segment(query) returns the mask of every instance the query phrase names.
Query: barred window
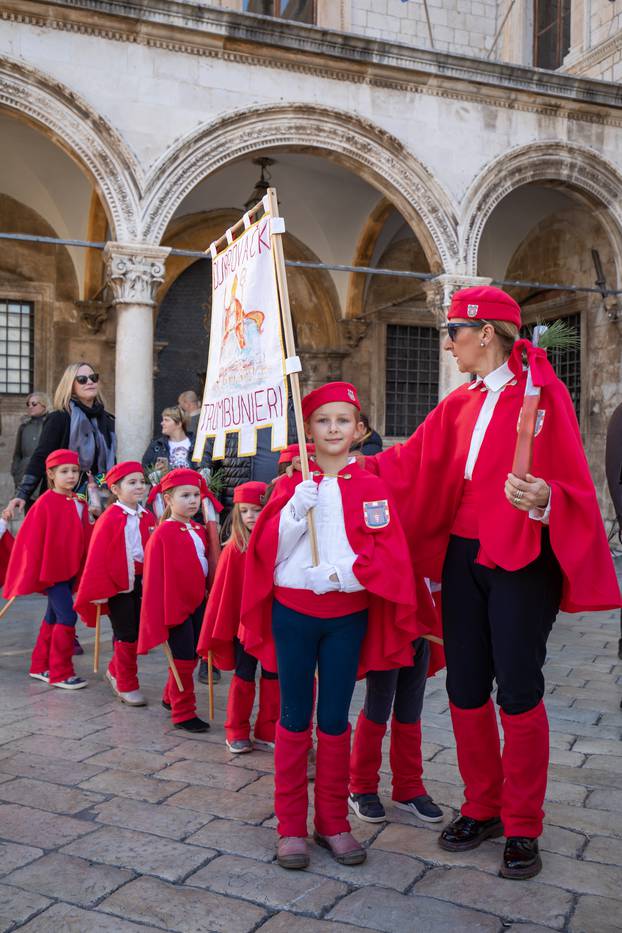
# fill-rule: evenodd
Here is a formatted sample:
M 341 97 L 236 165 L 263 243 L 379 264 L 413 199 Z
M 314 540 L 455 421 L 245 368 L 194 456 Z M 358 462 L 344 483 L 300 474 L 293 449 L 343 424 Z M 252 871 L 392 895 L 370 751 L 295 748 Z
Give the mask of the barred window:
M 386 383 L 385 434 L 389 436 L 406 436 L 411 434 L 438 402 L 439 376 L 439 335 L 436 328 L 410 325 L 388 325 L 386 341 Z
M 314 0 L 244 0 L 243 7 L 244 12 L 254 13 L 311 24 L 315 24 L 315 5 Z
M 0 301 L 0 393 L 9 394 L 27 394 L 33 390 L 33 334 L 34 308 L 32 303 L 9 299 Z
M 577 333 L 578 341 L 577 346 L 567 349 L 552 349 L 547 351 L 548 357 L 557 375 L 567 387 L 573 403 L 578 420 L 580 418 L 581 396 L 581 316 L 579 312 L 574 314 L 561 316 L 559 318 L 572 328 Z M 531 337 L 532 327 L 521 329 L 521 335 Z
M 552 70 L 558 69 L 561 65 L 570 48 L 570 30 L 571 0 L 534 0 L 534 29 L 533 62 L 535 67 Z

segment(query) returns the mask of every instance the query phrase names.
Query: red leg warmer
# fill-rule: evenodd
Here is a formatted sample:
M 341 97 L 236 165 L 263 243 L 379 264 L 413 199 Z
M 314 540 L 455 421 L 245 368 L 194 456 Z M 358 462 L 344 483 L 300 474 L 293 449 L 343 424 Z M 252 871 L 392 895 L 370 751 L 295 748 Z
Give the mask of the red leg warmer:
M 479 820 L 484 820 L 499 817 L 501 809 L 501 800 L 503 781 L 499 735 L 493 703 L 491 699 L 483 706 L 475 709 L 460 709 L 450 703 L 450 708 L 454 733 L 456 738 L 459 770 L 465 785 L 465 802 L 461 809 L 462 815 Z
M 307 758 L 310 741 L 309 730 L 302 732 L 290 732 L 278 722 L 276 727 L 274 760 L 275 764 L 275 812 L 278 822 L 277 830 L 280 836 L 307 837 L 308 796 Z
M 536 707 L 522 714 L 510 715 L 500 712 L 504 733 L 503 768 L 504 780 L 501 814 L 506 836 L 521 836 L 535 838 L 541 835 L 544 814 L 543 805 L 546 789 L 549 758 L 549 725 L 544 703 L 540 702 Z
M 379 724 L 368 719 L 362 709 L 357 720 L 350 762 L 350 792 L 358 794 L 374 794 L 378 793 L 379 773 L 382 761 L 382 742 L 387 728 L 386 723 Z
M 422 780 L 423 766 L 421 748 L 421 723 L 400 723 L 393 715 L 391 726 L 390 763 L 391 765 L 393 790 L 392 799 L 398 801 L 405 801 L 427 793 Z
M 113 668 L 117 681 L 117 689 L 121 692 L 126 693 L 140 689 L 137 673 L 137 642 L 129 643 L 131 642 L 115 641 L 113 659 L 114 663 Z
M 259 709 L 254 728 L 254 734 L 257 739 L 269 742 L 275 742 L 275 735 L 276 723 L 280 714 L 280 690 L 278 680 L 266 678 L 262 676 L 259 683 Z
M 320 835 L 328 836 L 350 831 L 350 825 L 347 817 L 348 811 L 348 786 L 350 766 L 350 754 L 351 726 L 349 725 L 345 732 L 337 736 L 326 734 L 317 727 L 317 754 L 315 788 L 315 828 Z
M 41 625 L 31 658 L 30 673 L 42 673 L 49 670 L 50 662 L 50 650 L 52 639 L 54 624 L 49 624 L 44 618 Z
M 247 681 L 234 674 L 231 680 L 228 697 L 225 725 L 225 734 L 228 741 L 233 741 L 237 739 L 250 739 L 250 718 L 254 703 L 256 688 L 254 681 Z
M 74 627 L 57 623 L 52 626 L 53 630 L 52 634 L 49 658 L 50 684 L 57 683 L 65 680 L 75 675 L 72 658 L 75 633 Z
M 193 674 L 197 663 L 196 659 L 192 660 L 175 659 L 175 664 L 183 686 L 183 692 L 179 691 L 175 680 L 170 670 L 167 686 L 170 702 L 172 707 L 171 716 L 173 723 L 179 723 L 193 718 L 197 716 Z

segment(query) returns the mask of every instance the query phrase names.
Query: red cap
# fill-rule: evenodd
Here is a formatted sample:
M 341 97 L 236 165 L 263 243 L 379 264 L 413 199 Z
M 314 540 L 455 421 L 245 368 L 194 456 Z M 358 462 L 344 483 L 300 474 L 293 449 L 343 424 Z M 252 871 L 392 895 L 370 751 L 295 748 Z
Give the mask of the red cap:
M 351 384 L 346 382 L 330 382 L 308 393 L 302 400 L 302 412 L 304 420 L 308 420 L 310 416 L 315 410 L 323 405 L 333 402 L 346 402 L 353 405 L 360 411 L 360 405 L 355 387 Z
M 263 504 L 261 500 L 266 491 L 267 487 L 265 483 L 257 481 L 251 481 L 237 486 L 234 490 L 233 499 L 234 503 L 246 503 L 261 506 Z
M 109 488 L 113 484 L 117 483 L 128 475 L 135 473 L 139 473 L 143 476 L 143 468 L 141 463 L 137 461 L 126 461 L 115 465 L 108 471 L 105 478 L 106 484 Z
M 196 487 L 203 492 L 201 485 L 204 480 L 198 472 L 188 468 L 176 468 L 165 474 L 160 484 L 161 490 L 163 492 L 175 487 L 185 485 L 190 485 Z
M 296 443 L 297 444 L 292 444 L 287 447 L 281 452 L 278 463 L 280 464 L 285 463 L 291 463 L 294 457 L 298 457 L 300 454 L 300 445 Z M 311 455 L 315 453 L 315 444 L 306 444 L 307 453 Z
M 460 318 L 477 320 L 506 321 L 514 324 L 520 328 L 521 324 L 521 311 L 517 302 L 508 294 L 501 289 L 491 286 L 476 286 L 457 291 L 453 294 L 448 315 L 448 319 Z
M 63 465 L 69 464 L 79 466 L 79 460 L 77 452 L 69 449 L 57 449 L 48 455 L 45 462 L 46 468 L 49 469 Z

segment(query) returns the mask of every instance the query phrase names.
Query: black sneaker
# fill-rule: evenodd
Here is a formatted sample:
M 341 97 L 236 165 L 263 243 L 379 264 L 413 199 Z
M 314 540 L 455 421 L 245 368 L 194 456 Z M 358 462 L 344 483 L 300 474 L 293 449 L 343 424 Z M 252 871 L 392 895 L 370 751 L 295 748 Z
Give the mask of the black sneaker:
M 443 812 L 435 803 L 429 795 L 421 795 L 409 800 L 401 801 L 394 801 L 395 807 L 412 813 L 423 821 L 428 822 L 435 823 L 443 820 Z
M 202 733 L 206 732 L 211 728 L 208 722 L 204 721 L 197 717 L 192 718 L 178 723 L 174 723 L 174 728 L 184 730 L 193 733 Z
M 349 807 L 360 820 L 372 823 L 377 823 L 385 821 L 386 817 L 385 810 L 377 794 L 350 794 L 348 800 Z
M 198 679 L 199 682 L 205 684 L 209 684 L 208 667 L 208 662 L 203 660 L 199 664 Z M 217 667 L 213 666 L 212 669 L 212 675 L 213 683 L 216 684 L 220 682 L 221 678 L 221 672 Z
M 171 703 L 163 699 L 162 698 L 161 703 L 161 704 L 164 709 L 168 711 L 171 711 L 172 707 Z

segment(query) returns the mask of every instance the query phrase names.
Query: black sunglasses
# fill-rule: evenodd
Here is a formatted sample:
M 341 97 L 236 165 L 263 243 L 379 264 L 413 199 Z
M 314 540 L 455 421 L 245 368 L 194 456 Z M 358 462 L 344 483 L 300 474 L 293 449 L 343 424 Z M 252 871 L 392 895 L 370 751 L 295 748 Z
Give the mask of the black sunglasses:
M 89 381 L 94 384 L 97 384 L 99 381 L 99 373 L 94 373 L 87 375 L 77 375 L 74 380 L 80 385 L 86 385 Z
M 481 328 L 484 324 L 480 322 L 459 322 L 457 323 L 451 322 L 447 324 L 447 329 L 450 340 L 455 341 L 459 329 L 464 327 L 469 328 Z

